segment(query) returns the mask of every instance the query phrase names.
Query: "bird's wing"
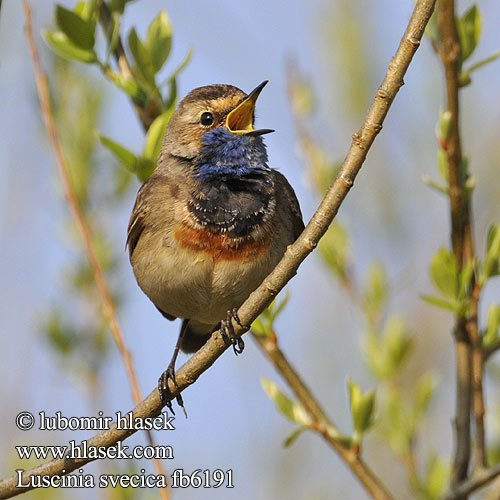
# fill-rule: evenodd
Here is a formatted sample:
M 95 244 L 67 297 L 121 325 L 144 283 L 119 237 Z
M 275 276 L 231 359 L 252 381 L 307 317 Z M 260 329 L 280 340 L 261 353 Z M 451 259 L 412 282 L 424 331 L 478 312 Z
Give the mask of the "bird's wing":
M 294 241 L 301 234 L 305 227 L 303 221 L 299 203 L 294 190 L 284 175 L 273 169 L 273 178 L 277 194 L 278 210 L 283 210 L 282 216 L 290 219 Z
M 140 237 L 145 228 L 145 223 L 149 209 L 146 199 L 148 190 L 147 186 L 147 182 L 139 189 L 134 207 L 131 214 L 128 226 L 126 245 L 128 247 L 129 255 L 131 258 L 136 247 Z

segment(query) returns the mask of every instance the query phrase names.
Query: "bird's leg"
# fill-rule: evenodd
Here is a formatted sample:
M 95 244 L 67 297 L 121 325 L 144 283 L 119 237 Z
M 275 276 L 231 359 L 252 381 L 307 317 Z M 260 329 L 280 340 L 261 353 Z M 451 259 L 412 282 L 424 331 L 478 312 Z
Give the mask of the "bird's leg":
M 171 412 L 175 415 L 170 398 L 171 398 L 171 392 L 168 385 L 168 381 L 170 378 L 176 387 L 177 385 L 175 375 L 175 365 L 182 341 L 184 335 L 187 329 L 189 319 L 184 319 L 182 323 L 180 331 L 174 350 L 171 360 L 166 370 L 163 372 L 158 381 L 158 390 L 161 398 L 162 404 L 167 406 Z M 187 418 L 186 411 L 184 407 L 183 400 L 181 394 L 176 395 L 176 401 L 183 410 Z
M 244 349 L 244 343 L 242 338 L 235 335 L 234 328 L 232 322 L 233 318 L 239 326 L 243 326 L 238 316 L 236 307 L 233 309 L 227 311 L 226 319 L 221 321 L 221 332 L 224 339 L 227 343 L 231 343 L 234 351 L 237 356 L 242 353 Z

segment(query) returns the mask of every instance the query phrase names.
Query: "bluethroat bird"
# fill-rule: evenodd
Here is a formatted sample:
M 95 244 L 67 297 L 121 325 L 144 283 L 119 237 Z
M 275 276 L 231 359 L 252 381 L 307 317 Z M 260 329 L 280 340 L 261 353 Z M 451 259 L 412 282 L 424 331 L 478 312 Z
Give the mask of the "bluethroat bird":
M 168 379 L 175 381 L 175 363 L 179 349 L 188 353 L 197 351 L 217 329 L 221 328 L 225 341 L 231 343 L 236 354 L 242 353 L 244 345 L 242 339 L 234 335 L 233 319 L 239 323 L 236 310 L 267 276 L 282 257 L 288 245 L 296 239 L 304 227 L 299 204 L 293 189 L 281 173 L 269 167 L 266 149 L 262 136 L 274 130 L 254 129 L 255 105 L 267 80 L 247 95 L 242 90 L 230 85 L 217 84 L 194 89 L 182 100 L 168 125 L 156 169 L 139 190 L 129 223 L 127 243 L 132 267 L 139 286 L 167 320 L 183 319 L 173 356 L 168 368 L 159 379 L 158 388 L 163 401 L 169 397 Z

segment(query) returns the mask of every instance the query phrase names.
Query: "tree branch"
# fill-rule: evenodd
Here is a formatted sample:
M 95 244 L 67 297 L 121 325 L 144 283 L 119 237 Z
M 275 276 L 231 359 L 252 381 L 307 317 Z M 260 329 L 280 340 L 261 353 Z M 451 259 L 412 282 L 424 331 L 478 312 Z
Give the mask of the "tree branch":
M 302 380 L 279 347 L 275 333 L 271 332 L 266 338 L 252 333 L 252 335 L 276 369 L 283 377 L 313 421 L 311 428 L 322 436 L 340 456 L 349 467 L 372 498 L 376 500 L 392 500 L 392 496 L 374 473 L 361 457 L 359 448 L 351 447 L 338 439 L 340 432 L 324 411 L 310 389 Z
M 470 479 L 459 484 L 444 498 L 441 500 L 460 500 L 483 487 L 487 485 L 497 477 L 500 476 L 500 464 L 497 464 L 489 469 L 476 470 Z
M 354 134 L 352 143 L 338 176 L 326 194 L 312 218 L 297 241 L 289 246 L 283 257 L 276 267 L 264 281 L 248 298 L 238 311 L 238 315 L 243 324 L 250 325 L 295 274 L 302 261 L 311 253 L 337 213 L 339 208 L 353 184 L 354 180 L 362 165 L 371 146 L 382 127 L 383 122 L 398 91 L 403 84 L 403 78 L 415 53 L 419 46 L 426 25 L 433 11 L 436 0 L 418 0 L 406 30 L 398 48 L 388 67 L 385 77 L 375 96 L 361 129 Z M 225 343 L 219 331 L 214 333 L 204 346 L 189 359 L 176 373 L 176 385 L 169 381 L 172 399 L 190 385 L 219 358 L 228 347 Z M 53 460 L 23 473 L 23 482 L 28 482 L 31 475 L 68 473 L 93 460 L 87 458 L 76 460 Z M 87 441 L 89 446 L 109 446 L 130 436 L 134 430 L 118 430 L 115 422 L 109 430 L 103 431 Z M 133 409 L 133 416 L 141 418 L 158 415 L 161 411 L 162 404 L 156 387 L 147 397 Z M 16 489 L 17 475 L 0 481 L 0 499 L 10 498 L 30 488 Z M 241 335 L 248 329 L 234 324 L 236 334 Z
M 60 141 L 53 113 L 48 80 L 41 66 L 38 50 L 33 36 L 31 8 L 26 0 L 24 0 L 25 20 L 25 30 L 32 58 L 36 84 L 44 123 L 48 133 L 56 158 L 58 170 L 63 186 L 65 196 L 76 224 L 81 233 L 84 247 L 88 257 L 99 294 L 102 300 L 103 313 L 108 322 L 111 331 L 123 361 L 135 404 L 139 404 L 142 399 L 135 370 L 130 353 L 126 345 L 117 319 L 116 312 L 111 293 L 94 248 L 90 228 L 80 207 L 72 184 L 68 165 Z M 155 468 L 159 474 L 164 474 L 163 466 L 158 459 L 154 459 Z M 164 500 L 169 500 L 170 494 L 166 488 L 160 488 L 161 495 Z M 151 431 L 146 431 L 147 439 L 150 445 L 154 445 Z
M 437 11 L 441 42 L 436 48 L 445 70 L 447 109 L 450 113 L 450 127 L 445 146 L 448 162 L 452 249 L 460 269 L 474 258 L 474 246 L 471 217 L 471 207 L 470 198 L 464 186 L 467 174 L 463 162 L 460 133 L 459 114 L 459 77 L 461 68 L 460 49 L 455 13 L 455 0 L 440 0 Z M 477 314 L 480 290 L 473 280 L 471 287 L 471 306 L 467 319 L 457 316 L 454 331 L 456 351 L 457 375 L 457 387 L 455 433 L 455 451 L 452 475 L 452 484 L 457 485 L 467 478 L 470 455 L 470 412 L 473 407 L 475 427 L 475 468 L 482 468 L 486 466 L 484 415 L 485 411 L 482 380 L 484 368 L 483 354 L 479 335 Z

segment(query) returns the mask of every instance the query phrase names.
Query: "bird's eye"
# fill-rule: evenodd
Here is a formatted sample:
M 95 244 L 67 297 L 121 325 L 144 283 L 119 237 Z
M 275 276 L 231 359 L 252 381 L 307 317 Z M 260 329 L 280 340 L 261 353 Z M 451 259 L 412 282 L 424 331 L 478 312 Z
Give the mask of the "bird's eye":
M 214 121 L 214 117 L 212 113 L 208 112 L 203 112 L 200 119 L 200 123 L 204 126 L 208 126 L 212 125 Z

